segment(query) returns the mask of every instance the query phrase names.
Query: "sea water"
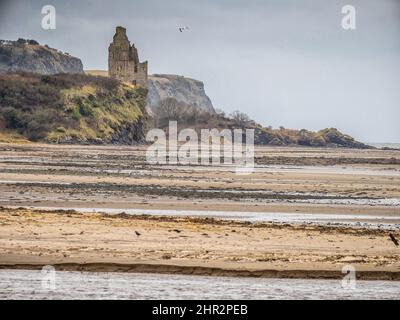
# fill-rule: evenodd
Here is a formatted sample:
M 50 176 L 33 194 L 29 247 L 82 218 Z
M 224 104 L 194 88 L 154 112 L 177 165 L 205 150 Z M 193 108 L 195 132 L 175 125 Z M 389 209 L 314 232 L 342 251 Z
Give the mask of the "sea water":
M 238 277 L 220 277 L 139 273 L 105 273 L 66 271 L 57 271 L 54 275 L 53 281 L 49 281 L 48 275 L 36 270 L 0 270 L 0 299 L 400 299 L 400 282 L 394 281 L 357 281 L 354 286 L 345 287 L 340 280 L 294 279 L 281 279 Z

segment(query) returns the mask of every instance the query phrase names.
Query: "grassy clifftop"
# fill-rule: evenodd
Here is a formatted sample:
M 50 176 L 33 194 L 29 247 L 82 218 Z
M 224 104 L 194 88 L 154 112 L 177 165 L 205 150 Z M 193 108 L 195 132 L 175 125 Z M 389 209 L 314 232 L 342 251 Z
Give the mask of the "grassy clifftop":
M 110 78 L 79 74 L 41 75 L 21 73 L 19 74 L 6 74 L 0 75 L 0 131 L 13 135 L 17 134 L 29 140 L 62 143 L 123 143 L 128 144 L 142 141 L 144 134 L 143 130 L 146 114 L 146 91 Z

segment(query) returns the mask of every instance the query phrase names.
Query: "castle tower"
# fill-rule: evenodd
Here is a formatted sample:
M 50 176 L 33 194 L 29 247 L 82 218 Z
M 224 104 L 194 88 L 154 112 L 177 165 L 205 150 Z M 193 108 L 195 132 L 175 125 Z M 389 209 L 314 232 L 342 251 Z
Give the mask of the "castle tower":
M 147 61 L 140 64 L 137 50 L 133 44 L 131 46 L 127 36 L 125 28 L 118 26 L 112 42 L 109 47 L 108 70 L 109 76 L 125 82 L 129 82 L 147 89 Z

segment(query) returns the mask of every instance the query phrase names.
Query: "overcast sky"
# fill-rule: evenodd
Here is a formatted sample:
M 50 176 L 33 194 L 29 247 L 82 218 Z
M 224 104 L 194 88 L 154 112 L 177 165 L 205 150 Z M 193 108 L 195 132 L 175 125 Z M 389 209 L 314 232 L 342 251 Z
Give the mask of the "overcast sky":
M 91 0 L 69 1 L 0 0 L 0 39 L 31 38 L 81 58 L 85 69 L 107 69 L 107 50 L 117 25 L 126 26 L 129 39 L 138 47 L 140 59 L 149 61 L 149 72 L 178 74 L 202 80 L 214 106 L 228 113 L 236 109 L 244 111 L 261 124 L 291 128 L 318 130 L 327 127 L 335 127 L 365 142 L 400 142 L 400 0 L 208 0 L 115 0 L 111 1 Z M 42 30 L 41 25 L 41 7 L 52 3 L 57 11 L 57 30 Z M 341 26 L 341 7 L 351 3 L 356 9 L 356 30 L 344 30 Z M 180 33 L 178 26 L 188 26 L 190 30 Z

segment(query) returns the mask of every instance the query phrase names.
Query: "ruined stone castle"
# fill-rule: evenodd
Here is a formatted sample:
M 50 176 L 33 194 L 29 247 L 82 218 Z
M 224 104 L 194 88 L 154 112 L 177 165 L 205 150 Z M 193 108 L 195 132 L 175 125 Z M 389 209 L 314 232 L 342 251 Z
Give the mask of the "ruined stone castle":
M 140 63 L 137 50 L 133 43 L 131 46 L 126 33 L 126 29 L 122 27 L 118 26 L 112 42 L 109 47 L 108 70 L 109 76 L 125 82 L 133 83 L 135 85 L 147 88 L 148 73 L 147 75 L 148 64 L 147 61 Z

